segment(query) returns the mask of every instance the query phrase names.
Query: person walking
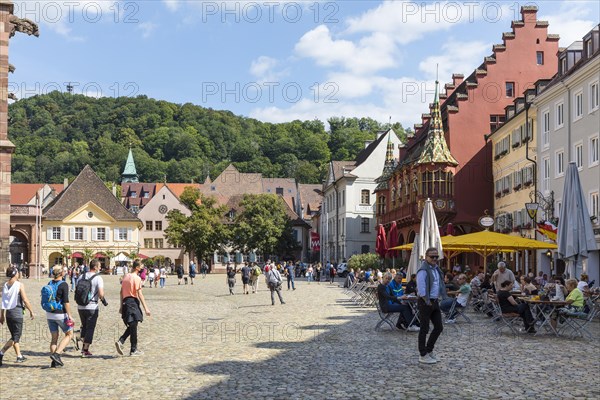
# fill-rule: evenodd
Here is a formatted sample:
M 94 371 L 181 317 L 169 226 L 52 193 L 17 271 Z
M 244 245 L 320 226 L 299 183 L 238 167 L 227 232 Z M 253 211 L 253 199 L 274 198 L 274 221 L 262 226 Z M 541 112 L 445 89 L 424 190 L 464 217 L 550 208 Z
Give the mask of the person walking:
M 10 339 L 8 340 L 0 351 L 0 366 L 2 366 L 2 361 L 5 353 L 11 346 L 15 350 L 17 363 L 22 363 L 27 359 L 21 354 L 20 347 L 20 339 L 23 329 L 23 323 L 24 307 L 28 310 L 32 321 L 34 318 L 34 313 L 30 303 L 26 295 L 24 285 L 19 281 L 20 277 L 20 273 L 16 267 L 12 266 L 7 269 L 6 276 L 8 280 L 4 285 L 2 292 L 2 296 L 0 314 L 0 325 L 4 325 L 5 320 L 8 327 L 10 335 Z
M 207 273 L 209 268 L 206 262 L 203 260 L 201 264 L 201 272 L 203 279 L 206 278 Z
M 336 268 L 332 266 L 330 269 L 330 284 L 332 284 L 334 283 L 334 279 L 336 275 Z
M 316 280 L 320 285 L 322 269 L 321 263 L 317 263 L 316 268 Z
M 290 289 L 290 282 L 291 284 L 291 288 L 296 291 L 294 281 L 295 268 L 292 262 L 293 261 L 288 261 L 285 267 L 285 272 L 284 272 L 287 278 L 287 286 L 289 291 Z
M 181 285 L 183 280 L 183 276 L 184 272 L 183 267 L 181 264 L 179 264 L 176 269 L 177 276 L 178 280 L 178 285 Z
M 306 276 L 308 284 L 313 281 L 313 272 L 314 272 L 312 264 L 308 267 L 307 271 Z
M 142 292 L 141 281 L 139 274 L 141 267 L 140 259 L 136 259 L 133 263 L 133 267 L 132 272 L 126 275 L 123 279 L 120 294 L 120 305 L 119 312 L 127 328 L 121 337 L 115 343 L 116 349 L 119 355 L 123 356 L 124 342 L 130 337 L 130 356 L 139 356 L 144 354 L 137 348 L 138 340 L 138 331 L 137 333 L 138 324 L 143 321 L 143 316 L 140 304 L 143 306 L 146 316 L 150 316 L 151 314 Z
M 236 281 L 236 274 L 237 272 L 235 268 L 230 266 L 231 265 L 227 264 L 226 274 L 227 278 L 227 282 L 229 289 L 230 295 L 234 295 L 234 289 Z
M 104 295 L 104 283 L 102 278 L 99 273 L 100 263 L 96 258 L 89 263 L 89 272 L 82 275 L 82 279 L 91 280 L 91 289 L 90 291 L 91 297 L 87 305 L 78 305 L 78 311 L 81 322 L 80 335 L 83 342 L 81 353 L 82 359 L 93 355 L 90 353 L 89 348 L 92 343 L 95 329 L 99 314 L 99 309 L 98 304 L 101 300 L 106 307 L 107 304 Z
M 160 288 L 163 289 L 165 288 L 166 281 L 167 275 L 167 271 L 164 265 L 160 267 Z
M 418 298 L 417 302 L 419 313 L 420 327 L 418 341 L 418 348 L 420 355 L 419 362 L 427 364 L 433 364 L 437 362 L 437 358 L 433 354 L 434 347 L 437 340 L 443 330 L 442 316 L 439 303 L 447 297 L 444 282 L 444 275 L 437 264 L 439 256 L 437 248 L 433 247 L 427 249 L 425 255 L 425 259 L 417 273 L 417 292 Z M 430 320 L 434 324 L 434 328 L 428 338 Z
M 241 269 L 241 275 L 243 286 L 243 293 L 245 294 L 249 294 L 248 283 L 249 285 L 250 280 L 251 270 L 249 266 L 248 267 L 248 262 L 245 262 L 244 266 Z
M 196 266 L 192 259 L 191 261 L 190 259 L 189 270 L 189 272 L 188 272 L 190 280 L 191 285 L 195 284 L 194 283 L 194 279 L 196 276 Z
M 277 292 L 279 299 L 281 304 L 285 304 L 282 297 L 281 292 L 282 280 L 281 276 L 277 268 L 270 267 L 267 273 L 267 281 L 271 294 L 272 305 L 274 306 L 275 302 L 274 293 Z
M 67 283 L 63 280 L 65 271 L 62 266 L 58 265 L 52 268 L 53 279 L 42 290 L 42 306 L 46 311 L 46 317 L 48 326 L 51 334 L 50 351 L 50 357 L 52 361 L 51 367 L 62 367 L 64 364 L 60 355 L 65 348 L 70 342 L 73 336 L 73 328 L 74 324 L 69 303 L 69 288 Z M 62 340 L 58 343 L 59 331 L 59 327 L 65 335 Z M 43 295 L 45 291 L 52 291 L 52 295 L 47 297 Z
M 258 289 L 257 290 L 258 285 L 258 281 L 262 272 L 261 268 L 255 263 L 253 263 L 251 277 L 250 276 L 252 291 L 252 293 L 256 293 Z

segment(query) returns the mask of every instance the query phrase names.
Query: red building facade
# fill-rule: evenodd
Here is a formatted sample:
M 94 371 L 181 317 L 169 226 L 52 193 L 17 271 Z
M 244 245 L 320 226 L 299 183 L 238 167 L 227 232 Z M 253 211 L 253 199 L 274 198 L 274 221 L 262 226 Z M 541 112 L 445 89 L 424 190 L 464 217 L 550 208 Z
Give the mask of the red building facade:
M 513 103 L 516 96 L 528 88 L 532 88 L 537 79 L 553 77 L 557 70 L 558 35 L 548 34 L 548 22 L 537 20 L 537 6 L 528 6 L 521 9 L 522 20 L 512 22 L 512 32 L 503 33 L 503 44 L 494 45 L 492 55 L 484 58 L 484 62 L 467 78 L 459 74 L 453 74 L 453 82 L 445 85 L 445 93 L 436 94 L 436 100 L 430 106 L 430 113 L 422 115 L 422 124 L 415 125 L 415 133 L 400 150 L 398 164 L 391 173 L 384 173 L 378 181 L 387 180 L 387 184 L 379 185 L 377 191 L 377 220 L 387 228 L 392 221 L 398 222 L 399 244 L 411 242 L 418 231 L 423 204 L 428 197 L 432 199 L 440 227 L 445 230 L 448 223 L 452 223 L 455 235 L 479 230 L 478 219 L 487 211 L 493 215 L 493 198 L 492 149 L 483 137 L 504 122 L 506 106 Z M 440 156 L 440 146 L 449 149 L 448 154 Z M 437 157 L 431 150 L 433 146 L 438 146 Z M 436 144 L 430 142 L 439 135 Z

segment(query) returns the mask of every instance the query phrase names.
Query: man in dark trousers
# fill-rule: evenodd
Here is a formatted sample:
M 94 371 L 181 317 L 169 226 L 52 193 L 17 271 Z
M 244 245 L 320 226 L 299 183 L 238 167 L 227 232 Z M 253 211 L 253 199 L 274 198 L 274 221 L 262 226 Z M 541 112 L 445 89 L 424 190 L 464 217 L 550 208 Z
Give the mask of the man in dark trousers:
M 433 364 L 437 362 L 437 358 L 433 354 L 434 347 L 437 340 L 443 330 L 442 316 L 439 303 L 447 297 L 444 282 L 444 276 L 441 270 L 437 264 L 439 256 L 437 248 L 433 247 L 428 249 L 425 254 L 425 259 L 421 267 L 417 272 L 417 292 L 418 298 L 417 303 L 419 312 L 420 328 L 418 342 L 418 347 L 420 355 L 419 362 L 427 364 Z M 427 341 L 430 321 L 434 324 L 434 328 Z
M 146 304 L 145 299 L 142 293 L 141 280 L 139 274 L 141 267 L 140 259 L 136 259 L 133 263 L 133 267 L 132 272 L 126 275 L 123 279 L 121 286 L 121 290 L 120 294 L 121 304 L 119 311 L 127 328 L 123 335 L 115 343 L 117 351 L 120 355 L 123 355 L 124 343 L 129 336 L 131 345 L 130 356 L 139 356 L 143 354 L 137 347 L 137 331 L 138 323 L 143 321 L 143 315 L 140 307 L 140 303 L 143 307 L 146 315 L 151 316 L 150 311 Z

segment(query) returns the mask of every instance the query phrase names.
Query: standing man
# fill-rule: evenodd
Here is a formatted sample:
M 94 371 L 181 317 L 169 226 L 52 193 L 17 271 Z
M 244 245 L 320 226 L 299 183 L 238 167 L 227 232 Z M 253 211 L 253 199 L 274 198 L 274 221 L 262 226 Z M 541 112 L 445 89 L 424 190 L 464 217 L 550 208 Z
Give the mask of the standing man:
M 119 311 L 127 328 L 123 335 L 115 343 L 117 352 L 122 356 L 125 341 L 129 336 L 131 345 L 130 356 L 139 356 L 143 354 L 137 347 L 137 329 L 138 323 L 143 321 L 143 315 L 140 306 L 140 302 L 143 307 L 147 316 L 151 316 L 150 311 L 146 304 L 142 291 L 141 280 L 139 276 L 139 272 L 141 268 L 141 262 L 137 258 L 133 263 L 133 270 L 123 278 L 120 295 L 121 304 Z
M 103 280 L 98 271 L 100 263 L 96 258 L 90 262 L 89 267 L 90 271 L 85 273 L 82 278 L 91 281 L 91 288 L 90 292 L 92 297 L 87 305 L 78 305 L 78 312 L 82 323 L 80 333 L 83 344 L 81 354 L 82 358 L 90 357 L 93 354 L 89 352 L 89 348 L 92 343 L 95 329 L 99 313 L 98 304 L 100 300 L 106 305 L 104 297 Z
M 498 269 L 493 273 L 491 278 L 491 282 L 494 286 L 497 293 L 501 288 L 501 284 L 509 279 L 513 285 L 515 281 L 515 277 L 512 271 L 506 268 L 506 264 L 504 261 L 500 261 L 497 265 Z
M 190 260 L 189 269 L 189 276 L 192 286 L 194 283 L 194 279 L 196 275 L 196 266 L 193 261 L 194 260 Z
M 437 264 L 439 256 L 437 248 L 433 247 L 426 250 L 424 263 L 423 261 L 421 268 L 417 271 L 417 292 L 418 298 L 417 302 L 419 313 L 420 326 L 418 342 L 418 347 L 420 355 L 419 362 L 427 364 L 433 364 L 437 362 L 436 358 L 433 354 L 434 347 L 437 340 L 443 330 L 442 316 L 439 303 L 447 297 L 444 282 L 444 277 L 442 272 Z M 430 321 L 434 324 L 434 328 L 427 340 Z
M 294 279 L 294 270 L 295 272 L 294 263 L 293 265 L 291 261 L 288 261 L 286 267 L 285 266 L 285 271 L 287 278 L 287 286 L 289 291 L 290 289 L 290 284 L 291 282 L 291 287 L 294 291 L 295 290 Z
M 245 262 L 243 267 L 241 269 L 241 274 L 243 286 L 243 293 L 245 294 L 249 294 L 248 283 L 249 285 L 250 280 L 251 270 L 249 266 L 248 267 L 248 262 Z
M 209 268 L 208 267 L 207 263 L 203 260 L 202 259 L 201 266 L 201 273 L 203 278 L 205 278 Z
M 61 265 L 55 265 L 52 269 L 53 280 L 49 282 L 47 286 L 42 289 L 42 307 L 46 312 L 46 317 L 49 329 L 51 333 L 50 356 L 52 362 L 51 366 L 55 367 L 64 365 L 60 355 L 64 349 L 72 340 L 73 332 L 73 321 L 68 296 L 69 290 L 67 282 L 63 281 L 64 269 Z M 48 286 L 52 292 L 52 296 L 44 297 L 44 292 Z M 59 327 L 65 335 L 62 340 L 58 344 L 59 331 Z M 51 307 L 53 310 L 49 311 Z
M 274 307 L 275 303 L 274 293 L 277 292 L 279 299 L 281 304 L 285 304 L 282 297 L 281 293 L 281 289 L 282 281 L 281 276 L 276 267 L 270 266 L 267 272 L 266 278 L 269 289 L 270 288 L 272 304 Z

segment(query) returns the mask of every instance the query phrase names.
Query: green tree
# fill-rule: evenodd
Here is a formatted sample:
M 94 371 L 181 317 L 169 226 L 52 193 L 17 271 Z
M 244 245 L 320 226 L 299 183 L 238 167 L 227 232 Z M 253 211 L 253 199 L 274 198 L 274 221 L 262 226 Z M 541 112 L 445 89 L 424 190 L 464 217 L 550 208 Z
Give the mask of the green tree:
M 217 206 L 214 198 L 202 195 L 199 190 L 191 187 L 186 187 L 180 198 L 181 202 L 192 212 L 188 217 L 178 210 L 172 210 L 166 215 L 170 225 L 165 230 L 165 236 L 170 244 L 183 247 L 186 252 L 193 254 L 199 259 L 204 259 L 215 252 L 222 249 L 229 239 L 229 233 L 227 227 L 221 222 L 225 211 L 225 206 Z
M 288 239 L 284 234 L 289 231 L 290 219 L 286 212 L 286 206 L 283 199 L 279 195 L 269 194 L 250 195 L 246 194 L 243 198 L 239 205 L 241 211 L 236 217 L 233 225 L 232 240 L 233 247 L 244 252 L 256 249 L 264 255 L 269 255 L 282 246 L 287 247 L 289 246 L 281 241 Z
M 365 254 L 361 254 L 353 255 L 348 261 L 349 268 L 351 268 L 355 270 L 359 269 L 363 270 L 367 270 L 369 268 L 375 269 L 380 267 L 380 260 L 378 255 L 373 253 L 369 253 Z

